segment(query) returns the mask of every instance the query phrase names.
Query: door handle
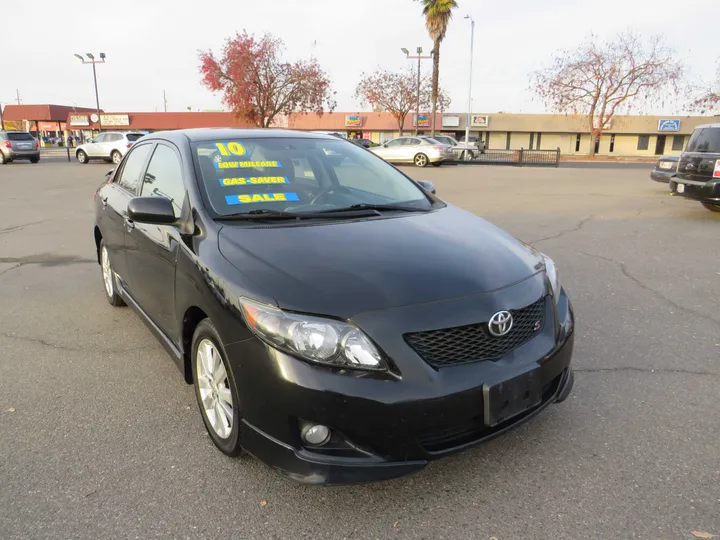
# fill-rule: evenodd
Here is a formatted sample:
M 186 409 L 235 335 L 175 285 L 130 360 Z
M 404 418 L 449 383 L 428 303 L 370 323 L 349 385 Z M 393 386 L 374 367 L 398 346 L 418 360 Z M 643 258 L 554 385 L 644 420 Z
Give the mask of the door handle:
M 135 225 L 134 221 L 129 219 L 130 218 L 125 218 L 124 223 L 129 232 L 130 231 L 134 229 Z

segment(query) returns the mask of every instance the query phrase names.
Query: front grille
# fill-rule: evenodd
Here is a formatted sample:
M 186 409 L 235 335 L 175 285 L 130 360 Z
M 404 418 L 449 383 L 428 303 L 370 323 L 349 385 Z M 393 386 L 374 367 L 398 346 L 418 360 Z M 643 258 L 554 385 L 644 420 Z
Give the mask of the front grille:
M 494 337 L 489 333 L 487 322 L 452 328 L 407 334 L 403 335 L 408 344 L 429 364 L 438 368 L 448 366 L 501 358 L 513 350 L 527 342 L 544 328 L 545 304 L 545 297 L 524 308 L 510 311 L 513 317 L 513 324 L 509 333 L 501 337 Z

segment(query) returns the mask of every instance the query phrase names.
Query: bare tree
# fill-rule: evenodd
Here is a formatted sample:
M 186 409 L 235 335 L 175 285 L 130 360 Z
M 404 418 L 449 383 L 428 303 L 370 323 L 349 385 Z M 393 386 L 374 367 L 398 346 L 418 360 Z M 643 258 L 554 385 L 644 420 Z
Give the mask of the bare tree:
M 378 69 L 374 73 L 368 74 L 362 73 L 354 95 L 363 105 L 368 104 L 376 110 L 389 112 L 398 121 L 398 130 L 402 136 L 405 120 L 408 114 L 417 107 L 417 79 L 413 70 L 394 72 L 383 69 Z M 431 77 L 426 75 L 420 80 L 420 110 L 426 110 L 432 107 L 433 87 Z M 450 105 L 450 100 L 442 89 L 438 89 L 438 101 L 437 105 L 440 111 L 444 110 Z
M 693 96 L 689 109 L 702 114 L 713 113 L 717 110 L 720 111 L 720 62 L 719 60 L 716 75 L 716 81 L 713 83 L 704 83 L 691 89 Z
M 627 112 L 637 102 L 652 103 L 662 100 L 670 91 L 677 96 L 683 73 L 683 64 L 674 58 L 674 51 L 664 45 L 660 36 L 656 36 L 644 41 L 635 33 L 621 33 L 610 42 L 602 42 L 595 36 L 572 51 L 562 50 L 554 59 L 552 65 L 531 75 L 533 89 L 549 108 L 559 112 L 585 114 L 588 118 L 588 126 L 594 142 L 599 140 L 605 128 L 618 112 Z M 591 144 L 591 154 L 595 154 L 595 144 Z

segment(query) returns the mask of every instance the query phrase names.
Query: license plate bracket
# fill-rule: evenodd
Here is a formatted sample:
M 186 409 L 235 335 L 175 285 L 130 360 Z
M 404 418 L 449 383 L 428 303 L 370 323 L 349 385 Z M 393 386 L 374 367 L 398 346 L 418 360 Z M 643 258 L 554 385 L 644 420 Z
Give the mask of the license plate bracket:
M 542 399 L 542 387 L 540 382 L 539 371 L 538 367 L 533 367 L 506 379 L 485 383 L 483 387 L 484 407 L 484 421 L 487 426 L 492 427 L 502 423 L 540 404 Z

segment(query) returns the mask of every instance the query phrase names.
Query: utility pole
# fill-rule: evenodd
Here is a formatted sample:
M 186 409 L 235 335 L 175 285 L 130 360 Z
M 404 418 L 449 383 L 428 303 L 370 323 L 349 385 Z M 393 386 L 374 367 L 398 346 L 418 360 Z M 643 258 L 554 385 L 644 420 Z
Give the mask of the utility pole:
M 20 94 L 19 96 L 19 91 L 20 90 L 16 89 L 16 93 L 17 105 L 20 105 L 21 103 Z
M 471 120 L 472 100 L 472 77 L 473 59 L 474 37 L 474 31 L 475 23 L 470 15 L 467 15 L 463 18 L 471 20 L 470 58 L 469 77 L 469 87 L 468 108 L 466 120 L 465 139 L 465 146 L 464 159 L 468 160 L 470 156 L 469 150 L 469 136 Z M 480 149 L 482 143 L 478 140 L 478 148 Z
M 0 130 L 5 131 L 5 127 L 3 115 L 3 106 L 1 102 L 0 105 Z
M 92 53 L 86 53 L 86 55 L 89 60 L 85 60 L 81 55 L 75 54 L 76 57 L 81 60 L 82 64 L 92 64 L 93 70 L 94 85 L 96 98 L 96 106 L 98 119 L 99 133 L 102 129 L 102 124 L 100 112 L 99 99 L 96 70 L 96 64 L 101 63 L 105 63 L 106 55 L 102 51 L 99 56 L 100 56 L 100 60 L 96 60 Z
M 422 56 L 422 47 L 417 47 L 417 56 L 411 56 L 407 48 L 401 48 L 402 52 L 405 53 L 407 59 L 417 59 L 418 63 L 417 72 L 417 100 L 416 107 L 415 130 L 415 135 L 417 136 L 419 132 L 420 97 L 421 87 L 421 61 L 425 59 L 432 59 L 432 55 L 426 56 Z
M 167 112 L 167 103 L 166 94 L 165 90 L 163 90 L 163 94 L 164 108 L 164 112 Z

